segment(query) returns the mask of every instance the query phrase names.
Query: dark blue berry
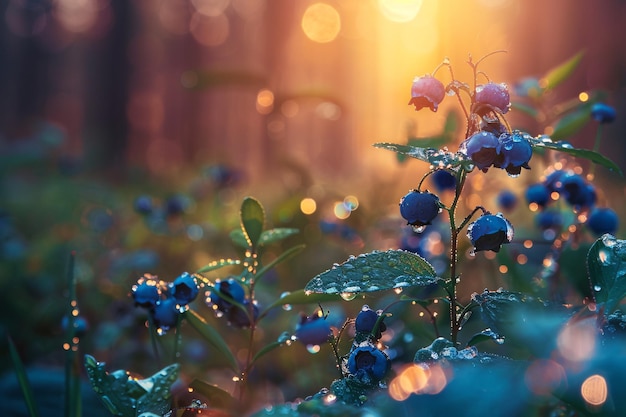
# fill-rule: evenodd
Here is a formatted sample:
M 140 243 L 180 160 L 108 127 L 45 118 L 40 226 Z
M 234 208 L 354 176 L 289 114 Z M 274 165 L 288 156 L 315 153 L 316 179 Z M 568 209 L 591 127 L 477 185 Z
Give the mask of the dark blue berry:
M 616 112 L 614 108 L 610 106 L 603 103 L 597 103 L 592 106 L 591 113 L 592 118 L 597 121 L 601 123 L 610 123 L 614 121 L 616 117 Z
M 596 194 L 593 186 L 585 181 L 584 178 L 577 174 L 568 174 L 561 177 L 561 184 L 560 193 L 565 199 L 567 203 L 576 208 L 587 208 L 592 206 L 596 200 Z
M 443 169 L 433 171 L 431 178 L 435 187 L 437 191 L 454 190 L 456 189 L 456 177 L 448 171 Z
M 440 103 L 442 102 L 445 96 L 445 86 L 438 80 L 430 75 L 426 75 L 421 77 L 416 77 L 413 81 L 411 91 L 411 99 L 408 104 L 415 106 L 415 110 L 417 111 L 425 107 L 427 107 L 436 112 Z
M 510 243 L 513 237 L 513 228 L 509 221 L 503 217 L 499 212 L 497 215 L 485 214 L 468 226 L 468 236 L 474 247 L 475 252 L 489 250 L 499 252 L 502 244 Z
M 132 287 L 132 296 L 135 302 L 135 305 L 146 308 L 153 308 L 159 300 L 161 295 L 161 292 L 158 281 L 156 281 L 156 277 L 152 278 L 147 278 L 141 277 L 137 284 Z
M 153 210 L 153 201 L 151 197 L 146 195 L 143 195 L 136 198 L 134 204 L 134 208 L 137 213 L 144 215 L 150 214 Z
M 500 143 L 497 137 L 492 132 L 481 131 L 471 136 L 462 143 L 461 148 L 471 160 L 477 168 L 486 172 L 489 167 L 494 164 L 500 151 Z
M 562 179 L 566 176 L 571 174 L 564 170 L 555 170 L 546 177 L 544 183 L 546 187 L 550 193 L 555 192 L 560 193 L 562 188 Z
M 495 110 L 502 114 L 508 113 L 511 104 L 510 101 L 510 96 L 507 85 L 502 83 L 500 84 L 490 82 L 486 84 L 477 86 L 474 101 L 476 107 L 475 110 L 478 114 L 482 114 L 486 113 L 481 109 L 487 108 L 491 110 Z
M 609 208 L 595 208 L 590 213 L 586 223 L 587 226 L 595 235 L 600 236 L 606 233 L 615 234 L 619 226 L 619 219 L 615 211 Z
M 316 314 L 309 317 L 301 314 L 300 321 L 296 326 L 295 334 L 298 340 L 306 346 L 313 345 L 320 345 L 328 341 L 331 334 L 331 326 L 325 318 Z
M 348 369 L 351 374 L 361 378 L 365 377 L 374 381 L 380 381 L 386 375 L 390 368 L 390 360 L 386 354 L 371 344 L 365 344 L 355 348 L 350 354 L 347 365 L 348 365 Z
M 187 200 L 183 197 L 178 195 L 174 195 L 167 198 L 164 205 L 166 213 L 171 216 L 175 216 L 184 213 L 185 210 L 188 204 Z
M 535 216 L 535 223 L 539 228 L 544 230 L 549 229 L 555 229 L 559 230 L 563 225 L 563 217 L 560 211 L 556 210 L 552 210 L 548 209 L 540 212 Z
M 440 200 L 436 195 L 429 192 L 423 192 L 415 190 L 411 191 L 403 197 L 400 203 L 400 215 L 406 220 L 409 225 L 418 226 L 430 225 L 440 212 Z
M 215 283 L 214 290 L 207 291 L 207 302 L 210 304 L 215 306 L 220 312 L 228 312 L 233 305 L 230 301 L 230 299 L 240 304 L 244 302 L 245 297 L 245 293 L 244 289 L 238 281 L 233 278 L 230 278 L 224 281 L 218 281 Z M 225 299 L 224 296 L 229 297 L 229 301 Z
M 250 315 L 253 315 L 255 321 L 258 317 L 259 313 L 259 307 L 255 304 L 251 305 L 250 301 L 246 299 L 242 303 L 244 309 L 234 306 L 228 310 L 227 315 L 227 319 L 229 324 L 236 327 L 242 328 L 246 328 L 250 326 Z
M 550 191 L 545 185 L 541 183 L 537 183 L 532 185 L 527 188 L 525 195 L 527 203 L 530 204 L 534 203 L 541 207 L 545 207 L 550 200 Z
M 530 169 L 528 163 L 532 156 L 532 146 L 526 137 L 521 132 L 516 132 L 512 134 L 504 134 L 499 137 L 500 147 L 498 157 L 494 162 L 494 166 L 505 169 L 510 175 L 519 175 L 521 171 L 521 168 Z
M 364 306 L 357 316 L 355 322 L 355 328 L 357 332 L 371 333 L 377 321 L 380 316 L 373 310 L 366 306 Z M 380 339 L 382 336 L 382 332 L 386 331 L 386 326 L 383 321 L 381 321 L 374 335 L 375 339 Z
M 163 331 L 166 331 L 177 324 L 178 318 L 180 312 L 177 301 L 173 298 L 167 298 L 157 302 L 153 309 L 149 310 L 155 326 Z
M 186 305 L 192 301 L 196 298 L 199 292 L 198 284 L 195 277 L 188 273 L 185 272 L 175 279 L 171 285 L 172 290 L 171 295 L 175 298 L 179 305 Z
M 505 211 L 510 211 L 514 209 L 517 205 L 518 199 L 516 194 L 509 190 L 503 190 L 498 194 L 497 198 L 497 202 L 500 207 Z

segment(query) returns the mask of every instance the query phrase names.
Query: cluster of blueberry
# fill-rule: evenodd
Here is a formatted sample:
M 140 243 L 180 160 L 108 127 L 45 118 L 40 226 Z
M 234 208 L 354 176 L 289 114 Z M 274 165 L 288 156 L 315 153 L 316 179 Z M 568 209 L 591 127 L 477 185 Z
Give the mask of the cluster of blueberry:
M 250 327 L 252 318 L 257 318 L 259 314 L 259 308 L 256 300 L 251 301 L 240 282 L 235 277 L 231 277 L 224 280 L 217 280 L 211 289 L 205 292 L 205 300 L 208 306 L 213 309 L 217 317 L 225 317 L 230 325 L 241 328 Z
M 172 327 L 176 326 L 180 319 L 180 314 L 184 312 L 188 308 L 188 304 L 196 298 L 199 292 L 199 286 L 195 276 L 185 272 L 171 282 L 160 281 L 156 275 L 144 274 L 132 288 L 131 293 L 136 305 L 148 309 L 151 320 L 159 334 L 163 334 Z
M 585 224 L 592 233 L 599 236 L 605 233 L 615 234 L 619 224 L 618 217 L 614 210 L 607 208 L 596 207 L 597 194 L 595 187 L 580 175 L 568 170 L 555 170 L 545 177 L 544 181 L 529 186 L 525 194 L 528 204 L 542 210 L 535 219 L 541 229 L 560 229 L 563 225 L 563 217 L 558 209 L 550 209 L 549 206 L 556 201 L 562 199 L 575 211 L 588 213 Z
M 347 361 L 343 366 L 349 373 L 361 381 L 377 384 L 388 372 L 390 368 L 390 360 L 386 353 L 379 348 L 379 341 L 382 336 L 382 332 L 386 331 L 386 326 L 380 313 L 373 310 L 365 304 L 355 319 L 355 327 L 356 333 Z

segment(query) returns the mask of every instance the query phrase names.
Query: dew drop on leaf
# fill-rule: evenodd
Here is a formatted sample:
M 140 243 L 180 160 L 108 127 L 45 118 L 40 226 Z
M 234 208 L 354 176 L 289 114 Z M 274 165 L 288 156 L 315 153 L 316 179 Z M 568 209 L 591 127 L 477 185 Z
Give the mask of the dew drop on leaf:
M 355 299 L 357 295 L 356 293 L 344 292 L 343 291 L 340 295 L 342 299 L 343 299 L 346 301 L 351 301 Z

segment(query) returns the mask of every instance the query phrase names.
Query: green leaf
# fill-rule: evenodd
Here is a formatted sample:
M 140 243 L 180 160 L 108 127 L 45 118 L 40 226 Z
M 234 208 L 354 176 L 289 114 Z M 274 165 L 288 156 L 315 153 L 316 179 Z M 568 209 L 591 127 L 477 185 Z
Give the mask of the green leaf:
M 208 272 L 228 266 L 238 265 L 242 264 L 240 260 L 232 259 L 220 259 L 220 260 L 212 262 L 202 267 L 195 272 L 200 273 L 204 273 Z
M 194 379 L 189 385 L 190 388 L 206 397 L 212 407 L 215 408 L 232 410 L 237 406 L 237 402 L 230 393 L 218 387 L 198 379 Z
M 158 415 L 164 415 L 170 411 L 171 393 L 171 387 L 178 378 L 180 365 L 176 364 L 169 365 L 147 379 L 138 379 L 131 377 L 127 371 L 119 370 L 110 373 L 105 371 L 105 363 L 96 361 L 94 357 L 85 354 L 85 367 L 90 381 L 94 390 L 100 397 L 110 412 L 115 415 L 127 417 L 132 417 L 147 413 L 152 413 Z
M 561 152 L 566 153 L 575 157 L 579 157 L 587 159 L 595 163 L 603 166 L 613 171 L 623 175 L 619 166 L 612 161 L 601 154 L 591 150 L 575 148 L 567 141 L 559 141 L 555 142 L 548 136 L 541 136 L 534 138 L 527 134 L 523 135 L 526 137 L 534 148 L 542 148 L 554 150 Z
M 471 164 L 471 160 L 468 159 L 466 155 L 460 152 L 453 153 L 448 151 L 431 148 L 418 147 L 409 145 L 402 145 L 390 143 L 375 143 L 373 146 L 378 148 L 390 150 L 399 154 L 418 159 L 430 163 L 433 167 L 446 168 L 451 168 L 462 165 L 466 166 Z
M 270 244 L 278 241 L 283 240 L 291 236 L 299 233 L 299 229 L 293 228 L 274 228 L 269 230 L 263 231 L 260 238 L 259 245 L 262 246 Z
M 290 258 L 305 248 L 304 244 L 298 245 L 291 248 L 282 253 L 277 257 L 267 264 L 258 270 L 255 276 L 256 281 L 260 278 L 272 268 L 276 265 Z
M 40 415 L 28 377 L 22 361 L 11 337 L 9 335 L 8 341 L 11 359 L 14 367 L 16 376 L 23 394 L 26 406 L 31 417 L 37 417 Z
M 314 277 L 305 287 L 306 293 L 344 294 L 354 294 L 392 289 L 402 289 L 415 286 L 427 286 L 441 281 L 431 264 L 422 257 L 411 252 L 400 250 L 390 250 L 386 251 L 375 251 L 357 256 L 352 256 L 345 262 L 341 264 L 336 264 L 330 269 Z
M 553 132 L 550 136 L 555 140 L 559 140 L 570 137 L 581 130 L 591 119 L 591 106 L 583 106 L 565 115 L 555 123 Z
M 474 334 L 468 342 L 466 346 L 474 346 L 479 343 L 490 340 L 494 341 L 498 344 L 504 343 L 504 338 L 490 329 L 491 328 L 487 328 L 478 333 Z
M 524 103 L 518 102 L 511 102 L 511 107 L 516 110 L 518 110 L 524 113 L 533 118 L 536 118 L 538 115 L 538 110 L 532 106 Z
M 584 54 L 584 51 L 580 51 L 565 62 L 550 70 L 546 74 L 542 79 L 542 86 L 545 91 L 554 88 L 566 80 L 574 71 L 580 63 Z
M 240 217 L 241 227 L 249 247 L 256 248 L 259 242 L 263 230 L 265 215 L 262 205 L 255 199 L 251 197 L 245 197 L 242 203 L 240 211 Z
M 626 241 L 618 239 L 609 234 L 605 234 L 592 245 L 587 256 L 587 266 L 591 285 L 595 295 L 596 302 L 605 305 L 605 312 L 611 313 L 626 295 Z
M 268 353 L 279 347 L 291 342 L 293 340 L 291 335 L 287 332 L 283 332 L 276 341 L 270 343 L 259 350 L 254 356 L 251 363 L 254 364 L 259 359 Z
M 217 330 L 210 325 L 197 313 L 191 309 L 184 312 L 185 318 L 190 325 L 208 342 L 222 354 L 227 361 L 229 366 L 237 375 L 240 373 L 237 362 L 228 345 Z

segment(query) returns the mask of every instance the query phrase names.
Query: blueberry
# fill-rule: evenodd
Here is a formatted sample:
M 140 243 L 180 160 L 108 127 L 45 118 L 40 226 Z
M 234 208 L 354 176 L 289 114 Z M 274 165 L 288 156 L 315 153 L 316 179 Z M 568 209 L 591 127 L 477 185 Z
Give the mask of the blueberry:
M 507 85 L 503 83 L 499 84 L 491 82 L 477 86 L 474 98 L 474 102 L 476 106 L 476 111 L 479 115 L 483 113 L 482 109 L 486 107 L 488 109 L 497 111 L 502 114 L 504 114 L 508 112 L 510 108 L 510 96 Z
M 84 317 L 80 316 L 74 317 L 73 326 L 74 328 L 73 335 L 80 337 L 84 336 L 89 328 L 88 321 Z M 63 316 L 61 326 L 64 331 L 68 330 L 67 329 L 69 324 L 69 320 L 67 316 Z
M 591 212 L 587 220 L 586 225 L 595 235 L 600 236 L 606 233 L 615 234 L 619 226 L 619 219 L 615 211 L 609 208 L 594 208 Z
M 298 340 L 306 346 L 313 345 L 320 345 L 328 341 L 331 334 L 331 327 L 327 320 L 319 315 L 316 314 L 309 317 L 303 314 L 300 318 L 300 322 L 296 326 L 295 334 Z
M 461 148 L 472 161 L 477 168 L 486 172 L 489 167 L 494 164 L 500 151 L 500 143 L 497 137 L 492 133 L 484 131 L 481 131 L 471 136 L 462 143 Z
M 610 106 L 603 103 L 597 103 L 592 106 L 591 113 L 592 118 L 597 121 L 601 123 L 610 123 L 614 121 L 616 117 L 616 112 L 614 108 Z
M 550 193 L 555 192 L 560 193 L 562 188 L 562 181 L 564 177 L 571 174 L 564 170 L 555 170 L 546 177 L 544 183 L 546 187 Z
M 596 198 L 596 194 L 595 189 L 592 184 L 587 183 L 583 177 L 577 174 L 571 174 L 561 176 L 561 186 L 560 191 L 567 203 L 576 208 L 587 208 L 595 204 Z
M 433 112 L 437 111 L 439 105 L 445 96 L 445 86 L 438 80 L 430 75 L 426 75 L 421 77 L 416 77 L 413 81 L 411 92 L 411 99 L 408 104 L 415 106 L 415 110 L 417 111 L 425 107 L 430 108 Z
M 152 213 L 153 209 L 153 201 L 151 197 L 146 195 L 143 195 L 136 198 L 134 202 L 134 208 L 136 212 L 140 214 L 145 215 Z
M 178 304 L 175 299 L 170 297 L 159 301 L 155 304 L 154 308 L 149 311 L 151 315 L 155 326 L 163 331 L 165 331 L 177 324 L 179 313 Z
M 502 209 L 506 211 L 510 211 L 514 209 L 517 205 L 518 199 L 516 194 L 509 190 L 503 190 L 498 194 L 497 199 L 497 203 Z
M 240 304 L 244 302 L 245 297 L 245 293 L 244 289 L 238 281 L 233 278 L 230 278 L 224 281 L 217 281 L 214 286 L 215 290 L 207 291 L 207 303 L 213 306 L 219 311 L 224 312 L 228 312 L 233 305 L 230 301 L 223 298 L 220 294 L 227 297 Z
M 534 203 L 541 207 L 545 207 L 550 200 L 550 191 L 545 185 L 541 183 L 537 183 L 532 185 L 528 187 L 525 193 L 526 200 L 528 204 Z
M 512 134 L 503 134 L 498 139 L 500 143 L 499 154 L 494 162 L 494 166 L 505 169 L 510 175 L 519 175 L 521 171 L 521 168 L 529 169 L 530 168 L 528 164 L 532 156 L 532 147 L 529 141 L 519 131 Z
M 357 316 L 355 322 L 355 328 L 357 332 L 371 333 L 379 317 L 380 317 L 378 313 L 366 306 L 364 306 Z M 386 326 L 383 321 L 381 321 L 375 334 L 374 335 L 375 339 L 380 339 L 382 336 L 382 332 L 386 331 Z
M 401 199 L 400 204 L 400 214 L 410 225 L 419 226 L 430 225 L 432 221 L 436 218 L 440 211 L 440 200 L 436 195 L 429 192 L 423 192 L 415 190 L 412 190 Z
M 456 177 L 448 171 L 444 169 L 440 169 L 432 172 L 431 178 L 435 187 L 437 191 L 454 190 L 456 189 Z
M 174 195 L 167 198 L 164 205 L 166 213 L 171 216 L 175 216 L 184 213 L 185 209 L 187 208 L 188 202 L 184 197 L 178 195 Z
M 550 229 L 560 229 L 563 225 L 563 217 L 560 211 L 556 210 L 545 210 L 536 214 L 535 223 L 539 228 L 543 230 Z
M 488 213 L 481 216 L 468 227 L 468 236 L 474 247 L 475 252 L 489 250 L 495 252 L 499 252 L 502 244 L 510 243 L 513 237 L 513 228 L 509 221 L 500 214 L 494 215 Z
M 198 284 L 195 277 L 188 273 L 185 272 L 175 279 L 171 285 L 172 290 L 171 295 L 175 298 L 179 305 L 186 305 L 192 301 L 196 298 L 199 292 Z
M 380 381 L 386 375 L 390 368 L 390 360 L 386 354 L 371 344 L 365 344 L 355 348 L 350 354 L 347 365 L 350 373 L 359 377 L 367 376 L 367 377 L 376 381 Z
M 150 276 L 148 277 L 143 277 L 138 280 L 138 283 L 133 286 L 131 294 L 136 304 L 134 305 L 146 308 L 153 308 L 159 300 L 161 295 L 161 290 L 155 277 Z

